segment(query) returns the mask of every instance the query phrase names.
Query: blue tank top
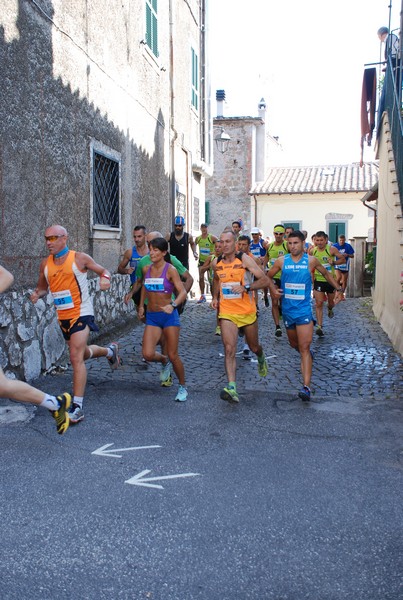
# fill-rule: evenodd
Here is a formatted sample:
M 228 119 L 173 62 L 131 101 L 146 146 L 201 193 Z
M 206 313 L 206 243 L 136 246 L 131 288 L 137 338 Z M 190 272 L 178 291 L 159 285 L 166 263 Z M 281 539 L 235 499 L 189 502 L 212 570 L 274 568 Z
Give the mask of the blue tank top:
M 290 254 L 285 255 L 281 275 L 281 289 L 283 290 L 282 305 L 282 310 L 284 314 L 288 314 L 294 318 L 312 313 L 311 302 L 312 276 L 309 267 L 309 257 L 305 252 L 298 262 L 294 262 Z
M 160 277 L 151 277 L 151 264 L 146 274 L 144 281 L 144 285 L 147 291 L 157 293 L 162 293 L 169 294 L 170 297 L 174 290 L 174 284 L 165 276 L 171 263 L 166 263 Z
M 140 255 L 137 250 L 136 246 L 133 246 L 132 251 L 131 260 L 130 258 L 129 266 L 134 268 L 134 271 L 130 274 L 130 278 L 131 284 L 134 284 L 137 279 L 136 274 L 135 275 L 136 271 L 139 261 L 144 257 L 144 255 Z
M 250 244 L 250 251 L 252 255 L 256 258 L 264 257 L 266 254 L 266 250 L 263 246 L 260 240 L 256 245 L 252 241 Z

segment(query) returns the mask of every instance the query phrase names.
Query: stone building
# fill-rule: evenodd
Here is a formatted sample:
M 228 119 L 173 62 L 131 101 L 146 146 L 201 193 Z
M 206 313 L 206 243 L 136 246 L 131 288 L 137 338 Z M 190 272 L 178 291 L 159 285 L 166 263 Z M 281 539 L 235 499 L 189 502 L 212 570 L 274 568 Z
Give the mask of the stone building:
M 1 211 L 0 262 L 13 273 L 21 297 L 36 282 L 40 260 L 46 253 L 43 237 L 45 227 L 54 223 L 62 223 L 69 230 L 69 247 L 89 253 L 97 261 L 114 272 L 125 249 L 132 245 L 132 228 L 136 223 L 168 233 L 176 213 L 185 216 L 188 230 L 195 232 L 204 218 L 205 174 L 210 170 L 211 128 L 207 50 L 207 0 L 123 0 L 118 3 L 107 0 L 7 0 L 0 14 L 0 70 L 1 90 L 0 115 L 0 199 Z M 7 308 L 3 304 L 1 325 L 7 344 L 2 343 L 2 366 L 17 372 L 22 369 L 15 351 L 12 367 L 4 355 L 10 345 L 18 345 L 21 357 L 40 333 L 36 324 L 37 315 L 30 305 L 23 308 L 22 317 L 29 321 L 23 340 L 12 330 L 18 315 L 10 313 L 14 300 Z M 105 322 L 126 311 L 116 293 L 112 309 L 105 311 Z M 115 275 L 111 294 L 125 285 Z M 44 369 L 46 361 L 43 356 L 39 363 Z M 30 376 L 38 373 L 36 369 L 29 369 Z

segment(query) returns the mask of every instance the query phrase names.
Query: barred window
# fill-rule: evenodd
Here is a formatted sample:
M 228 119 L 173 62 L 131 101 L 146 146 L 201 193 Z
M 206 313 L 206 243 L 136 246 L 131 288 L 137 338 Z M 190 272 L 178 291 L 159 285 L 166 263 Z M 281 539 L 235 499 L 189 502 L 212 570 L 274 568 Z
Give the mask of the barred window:
M 119 173 L 120 165 L 119 161 L 110 158 L 94 150 L 93 155 L 93 225 L 102 225 L 114 228 L 119 228 L 120 224 L 120 214 L 119 207 L 120 191 L 119 187 L 120 183 Z

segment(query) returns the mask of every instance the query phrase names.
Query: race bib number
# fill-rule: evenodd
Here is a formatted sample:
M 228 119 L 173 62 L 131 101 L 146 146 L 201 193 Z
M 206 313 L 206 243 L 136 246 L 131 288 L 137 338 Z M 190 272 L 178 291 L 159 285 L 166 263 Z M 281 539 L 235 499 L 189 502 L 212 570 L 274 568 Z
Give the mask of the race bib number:
M 236 293 L 233 291 L 233 287 L 241 284 L 238 282 L 225 282 L 227 283 L 222 283 L 221 289 L 223 297 L 223 298 L 231 300 L 232 299 L 238 299 L 242 297 L 242 293 Z
M 164 279 L 162 278 L 146 278 L 144 282 L 145 287 L 147 291 L 154 292 L 164 292 Z
M 301 283 L 285 283 L 285 290 L 284 297 L 288 299 L 300 301 L 305 299 L 305 284 Z
M 210 254 L 210 249 L 205 247 L 201 247 L 203 248 L 200 248 L 200 255 L 207 256 L 211 255 Z
M 57 292 L 52 292 L 53 299 L 55 307 L 58 311 L 70 309 L 74 307 L 74 304 L 70 290 L 64 290 Z

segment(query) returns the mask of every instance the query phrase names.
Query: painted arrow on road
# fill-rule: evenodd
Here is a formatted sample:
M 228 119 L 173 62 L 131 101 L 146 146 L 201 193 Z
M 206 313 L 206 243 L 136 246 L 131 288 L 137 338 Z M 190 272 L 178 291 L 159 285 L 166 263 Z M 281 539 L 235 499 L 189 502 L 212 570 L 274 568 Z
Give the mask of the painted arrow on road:
M 148 487 L 160 489 L 164 489 L 162 485 L 154 484 L 148 482 L 156 481 L 189 477 L 198 476 L 201 474 L 195 473 L 187 473 L 155 477 L 143 477 L 152 471 L 149 470 L 145 470 L 132 477 L 124 482 L 133 485 Z
M 113 444 L 107 444 L 99 448 L 91 453 L 91 454 L 95 455 L 113 457 L 120 458 L 123 456 L 115 453 L 117 452 L 121 452 L 139 450 L 148 449 L 161 448 L 161 446 L 157 445 L 144 446 L 138 447 L 121 448 L 106 450 L 114 445 Z

